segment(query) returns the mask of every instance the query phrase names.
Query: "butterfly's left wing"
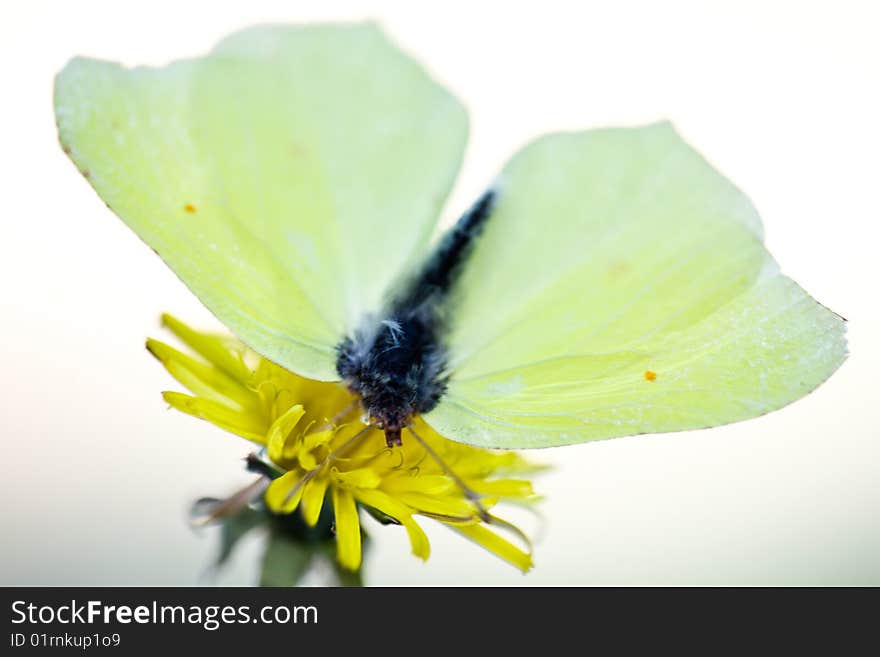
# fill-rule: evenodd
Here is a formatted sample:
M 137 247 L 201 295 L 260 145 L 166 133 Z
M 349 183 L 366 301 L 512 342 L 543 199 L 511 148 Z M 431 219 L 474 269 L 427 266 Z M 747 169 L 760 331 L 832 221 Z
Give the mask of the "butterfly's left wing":
M 614 129 L 547 136 L 527 146 L 512 159 L 498 181 L 496 206 L 465 268 L 452 311 L 451 378 L 447 394 L 425 419 L 443 436 L 481 446 L 512 448 L 541 447 L 629 435 L 706 427 L 750 418 L 785 405 L 814 389 L 842 363 L 846 353 L 843 319 L 815 301 L 779 269 L 763 245 L 760 219 L 746 197 L 685 144 L 667 123 L 636 129 Z
M 468 130 L 465 109 L 415 62 L 391 45 L 375 24 L 252 27 L 226 39 L 204 58 L 176 62 L 164 68 L 126 68 L 113 63 L 77 58 L 56 79 L 55 106 L 60 139 L 65 149 L 109 207 L 153 248 L 209 309 L 241 339 L 264 356 L 297 373 L 316 379 L 336 379 L 334 347 L 368 311 L 377 311 L 386 288 L 424 246 L 459 167 Z

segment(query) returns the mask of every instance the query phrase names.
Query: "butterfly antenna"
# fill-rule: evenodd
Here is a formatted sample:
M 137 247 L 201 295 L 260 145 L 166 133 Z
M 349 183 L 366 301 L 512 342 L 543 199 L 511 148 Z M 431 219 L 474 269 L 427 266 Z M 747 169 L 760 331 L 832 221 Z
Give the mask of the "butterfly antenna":
M 319 473 L 329 464 L 341 456 L 343 452 L 368 435 L 373 430 L 377 428 L 373 425 L 368 425 L 330 453 L 324 460 L 306 473 L 291 489 L 285 497 L 283 503 L 287 503 L 306 483 Z
M 411 434 L 434 460 L 438 463 L 444 472 L 451 478 L 464 494 L 467 499 L 473 503 L 481 520 L 487 523 L 493 522 L 493 518 L 480 503 L 481 496 L 466 484 L 450 467 L 440 456 L 414 429 L 410 424 L 408 428 Z

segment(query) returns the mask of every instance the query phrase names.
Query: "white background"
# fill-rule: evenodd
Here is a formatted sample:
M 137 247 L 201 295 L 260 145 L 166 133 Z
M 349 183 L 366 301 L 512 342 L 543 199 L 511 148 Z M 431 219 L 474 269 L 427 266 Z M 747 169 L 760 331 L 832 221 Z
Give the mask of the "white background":
M 246 479 L 238 461 L 249 449 L 243 440 L 166 409 L 158 393 L 174 384 L 142 347 L 145 335 L 161 337 L 157 319 L 163 309 L 204 327 L 215 322 L 176 278 L 100 201 L 57 147 L 51 107 L 52 77 L 74 53 L 150 65 L 202 53 L 226 33 L 256 22 L 373 18 L 463 100 L 471 112 L 472 137 L 464 170 L 444 219 L 448 221 L 471 201 L 515 149 L 541 132 L 672 119 L 683 135 L 751 196 L 765 220 L 768 245 L 785 270 L 815 297 L 850 320 L 851 357 L 838 373 L 815 393 L 777 413 L 737 425 L 704 431 L 616 440 L 535 453 L 557 469 L 539 480 L 547 522 L 533 571 L 525 577 L 441 527 L 430 531 L 435 553 L 426 565 L 411 556 L 402 529 L 376 527 L 366 577 L 373 584 L 687 584 L 880 584 L 880 312 L 878 308 L 878 190 L 880 19 L 873 2 L 743 2 L 456 3 L 352 2 L 80 2 L 5 3 L 0 11 L 0 215 L 0 280 L 2 284 L 0 510 L 2 514 L 1 584 L 197 583 L 216 545 L 215 533 L 194 534 L 185 524 L 185 507 L 194 496 L 228 493 Z M 220 582 L 254 582 L 259 537 L 245 544 Z

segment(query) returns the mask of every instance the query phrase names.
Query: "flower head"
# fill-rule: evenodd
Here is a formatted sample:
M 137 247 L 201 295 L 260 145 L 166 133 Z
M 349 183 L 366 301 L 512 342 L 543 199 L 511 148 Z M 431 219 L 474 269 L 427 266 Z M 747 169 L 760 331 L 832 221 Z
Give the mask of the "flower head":
M 495 532 L 493 526 L 508 529 L 525 538 L 515 526 L 489 513 L 499 501 L 526 503 L 536 500 L 530 481 L 514 477 L 540 469 L 513 452 L 500 452 L 455 443 L 440 436 L 419 418 L 403 434 L 403 446 L 389 449 L 381 430 L 363 423 L 358 401 L 342 384 L 305 379 L 264 359 L 234 338 L 198 332 L 166 314 L 162 322 L 195 353 L 193 357 L 156 340 L 147 340 L 148 349 L 176 379 L 193 393 L 165 392 L 163 397 L 172 407 L 208 421 L 263 447 L 258 457 L 272 480 L 265 489 L 264 501 L 269 510 L 281 514 L 299 511 L 307 525 L 315 525 L 328 498 L 334 510 L 338 561 L 353 571 L 361 564 L 360 506 L 384 522 L 402 525 L 408 534 L 414 555 L 426 560 L 430 553 L 429 541 L 415 516 L 435 519 L 524 571 L 532 567 L 531 554 Z

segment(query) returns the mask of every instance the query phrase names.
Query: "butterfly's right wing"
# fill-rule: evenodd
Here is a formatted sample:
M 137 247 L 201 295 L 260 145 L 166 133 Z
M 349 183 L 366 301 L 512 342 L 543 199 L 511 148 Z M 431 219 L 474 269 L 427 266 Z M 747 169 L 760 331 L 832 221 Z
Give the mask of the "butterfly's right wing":
M 425 420 L 445 437 L 483 446 L 514 448 L 550 446 L 641 433 L 691 429 L 741 420 L 781 407 L 811 391 L 839 366 L 846 354 L 843 321 L 782 274 L 763 245 L 760 219 L 748 199 L 677 136 L 667 123 L 636 129 L 613 129 L 546 136 L 527 146 L 510 161 L 498 181 L 496 206 L 465 268 L 451 312 L 451 378 L 446 396 Z
M 334 347 L 367 312 L 379 309 L 384 292 L 426 243 L 461 161 L 468 123 L 462 106 L 413 61 L 390 44 L 376 26 L 363 24 L 254 28 L 229 37 L 204 58 L 178 62 L 161 69 L 126 69 L 116 64 L 77 58 L 56 79 L 55 106 L 61 144 L 104 201 L 159 255 L 222 322 L 260 354 L 301 375 L 323 380 L 336 379 Z

